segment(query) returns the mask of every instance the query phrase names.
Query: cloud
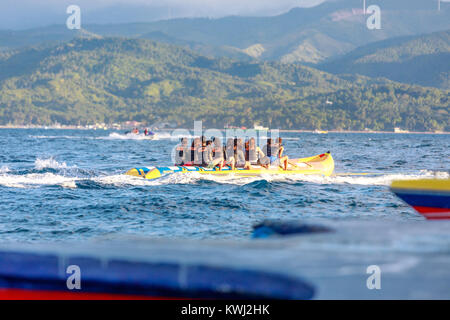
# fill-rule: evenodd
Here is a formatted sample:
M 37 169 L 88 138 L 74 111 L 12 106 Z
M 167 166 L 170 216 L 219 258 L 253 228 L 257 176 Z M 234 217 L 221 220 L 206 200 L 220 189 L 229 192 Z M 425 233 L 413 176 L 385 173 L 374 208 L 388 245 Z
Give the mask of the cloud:
M 276 15 L 295 7 L 305 7 L 316 5 L 326 0 L 94 0 L 4 0 L 0 0 L 0 29 L 9 28 L 13 29 L 30 27 L 41 25 L 57 24 L 63 22 L 66 15 L 65 11 L 68 6 L 74 4 L 81 6 L 83 16 L 88 18 L 85 22 L 93 23 L 97 14 L 101 17 L 99 23 L 111 22 L 106 19 L 109 14 L 116 21 L 120 18 L 119 22 L 146 21 L 178 17 L 221 17 L 229 15 Z
M 343 1 L 341 0 L 0 0 L 0 29 L 17 29 L 65 23 L 67 6 L 74 4 L 79 5 L 82 10 L 83 23 L 110 23 L 141 22 L 180 17 L 221 17 L 231 15 L 245 15 L 250 16 L 275 15 L 285 12 L 294 7 L 308 7 L 317 5 L 325 1 Z M 437 5 L 436 0 L 427 0 Z

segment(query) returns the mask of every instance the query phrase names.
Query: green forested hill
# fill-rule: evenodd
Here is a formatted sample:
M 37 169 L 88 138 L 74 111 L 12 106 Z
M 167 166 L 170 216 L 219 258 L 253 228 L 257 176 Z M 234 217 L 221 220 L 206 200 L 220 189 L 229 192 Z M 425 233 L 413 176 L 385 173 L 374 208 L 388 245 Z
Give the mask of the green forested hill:
M 414 130 L 449 130 L 449 91 L 407 85 L 357 76 L 340 77 L 296 64 L 241 62 L 225 59 L 208 58 L 175 46 L 144 40 L 112 38 L 85 38 L 58 45 L 24 49 L 0 54 L 0 124 L 50 124 L 56 121 L 65 124 L 104 122 L 108 123 L 135 120 L 151 123 L 159 121 L 171 121 L 179 125 L 191 126 L 193 120 L 204 120 L 208 126 L 220 127 L 225 124 L 250 126 L 255 122 L 272 127 L 304 129 L 324 128 L 333 129 L 391 129 L 397 126 Z
M 446 89 L 450 89 L 450 30 L 425 35 L 391 39 L 374 43 L 357 49 L 341 58 L 326 64 L 323 64 L 320 68 L 326 71 L 336 73 L 345 73 L 360 74 L 375 77 L 385 77 L 395 81 L 436 87 Z

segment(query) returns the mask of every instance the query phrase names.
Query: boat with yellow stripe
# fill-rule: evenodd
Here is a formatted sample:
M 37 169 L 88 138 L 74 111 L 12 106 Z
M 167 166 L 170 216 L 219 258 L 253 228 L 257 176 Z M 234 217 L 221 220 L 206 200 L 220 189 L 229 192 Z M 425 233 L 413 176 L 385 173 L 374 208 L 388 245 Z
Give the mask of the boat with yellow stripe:
M 426 218 L 434 220 L 439 219 L 450 219 L 450 179 L 417 179 L 415 180 L 401 180 L 392 182 L 391 189 L 397 196 L 412 207 Z
M 197 166 L 181 166 L 159 167 L 140 167 L 134 168 L 126 172 L 126 175 L 145 178 L 146 179 L 155 179 L 169 174 L 178 173 L 188 174 L 194 172 L 200 174 L 219 176 L 235 175 L 241 177 L 247 177 L 265 175 L 315 175 L 330 176 L 334 170 L 334 161 L 329 151 L 326 153 L 306 158 L 290 159 L 288 170 L 285 170 L 277 166 L 272 166 L 267 169 L 259 166 L 252 166 L 252 169 L 237 168 L 232 171 L 230 167 L 225 167 L 220 170 L 217 168 L 209 168 Z

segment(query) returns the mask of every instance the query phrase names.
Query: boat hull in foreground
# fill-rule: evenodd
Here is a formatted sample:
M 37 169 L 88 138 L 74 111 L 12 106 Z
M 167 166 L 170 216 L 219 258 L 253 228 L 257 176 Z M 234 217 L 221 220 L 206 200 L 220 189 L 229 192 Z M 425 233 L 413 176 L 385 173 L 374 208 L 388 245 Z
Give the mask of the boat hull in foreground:
M 426 218 L 431 220 L 444 219 L 450 219 L 450 179 L 421 179 L 417 180 L 408 180 L 394 181 L 391 186 L 391 190 L 401 199 L 412 207 Z
M 37 300 L 82 300 L 177 299 L 312 299 L 315 290 L 312 285 L 300 278 L 286 274 L 248 268 L 236 268 L 205 263 L 193 259 L 189 262 L 177 262 L 175 257 L 169 255 L 166 260 L 154 259 L 143 246 L 137 249 L 135 243 L 99 244 L 91 244 L 77 246 L 72 244 L 55 245 L 49 244 L 35 245 L 13 248 L 0 248 L 0 299 Z
M 210 168 L 194 166 L 182 166 L 160 167 L 140 167 L 129 170 L 126 174 L 147 179 L 155 179 L 168 174 L 177 173 L 183 173 L 188 174 L 194 172 L 201 174 L 219 176 L 226 176 L 232 174 L 236 176 L 245 177 L 257 176 L 270 174 L 271 175 L 317 175 L 330 176 L 334 170 L 334 161 L 330 153 L 325 153 L 323 154 L 306 158 L 294 159 L 290 159 L 291 166 L 287 171 L 279 167 L 271 167 L 267 169 L 258 166 L 254 166 L 251 170 L 240 168 L 233 170 L 225 166 L 220 172 L 217 168 Z

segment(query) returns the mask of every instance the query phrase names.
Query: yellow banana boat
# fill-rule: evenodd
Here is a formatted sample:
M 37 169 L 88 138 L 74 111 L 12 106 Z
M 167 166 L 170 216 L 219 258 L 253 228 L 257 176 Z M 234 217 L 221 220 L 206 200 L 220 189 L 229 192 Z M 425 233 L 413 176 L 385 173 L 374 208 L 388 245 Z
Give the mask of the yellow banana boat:
M 326 153 L 306 158 L 290 159 L 288 170 L 285 170 L 279 167 L 271 167 L 268 169 L 258 166 L 252 166 L 252 169 L 237 168 L 234 170 L 228 167 L 224 167 L 221 171 L 217 168 L 210 168 L 195 166 L 181 166 L 159 167 L 142 167 L 134 168 L 126 172 L 126 175 L 141 177 L 147 179 L 155 179 L 168 174 L 177 173 L 190 173 L 194 172 L 207 175 L 217 175 L 221 176 L 233 174 L 233 175 L 241 177 L 247 177 L 271 174 L 272 175 L 317 175 L 330 176 L 334 170 L 334 161 L 329 151 Z

